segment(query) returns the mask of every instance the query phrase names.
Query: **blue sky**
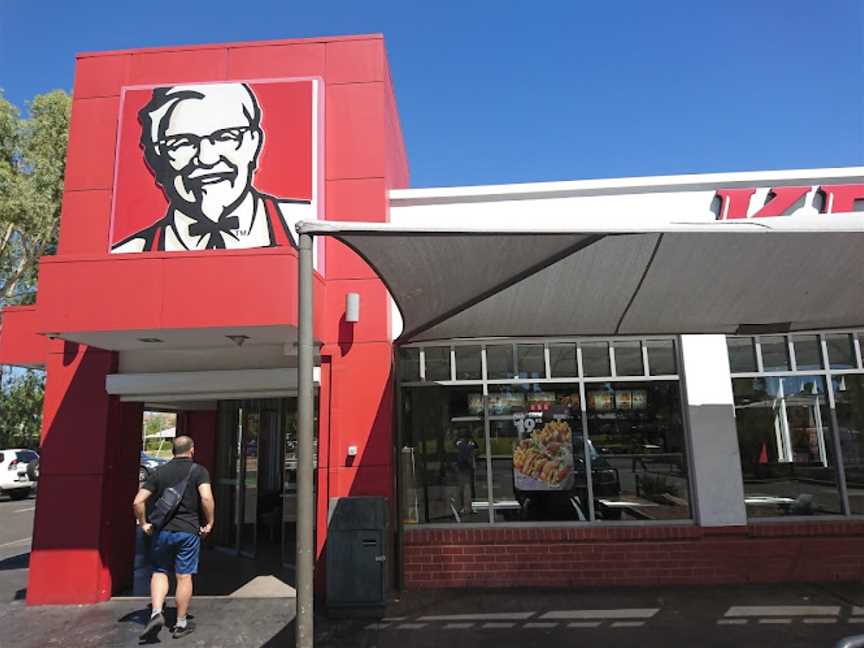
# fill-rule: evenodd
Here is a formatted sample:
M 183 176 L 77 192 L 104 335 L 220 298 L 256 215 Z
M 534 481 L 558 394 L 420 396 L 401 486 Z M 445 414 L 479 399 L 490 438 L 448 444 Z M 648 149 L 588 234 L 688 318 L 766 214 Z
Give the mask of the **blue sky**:
M 179 44 L 379 32 L 385 35 L 415 187 L 703 172 L 864 165 L 864 4 L 859 0 L 739 0 L 704 2 L 455 1 L 413 2 L 258 0 L 251 2 L 157 0 L 131 3 L 114 0 L 65 1 L 0 0 L 0 87 L 19 106 L 35 94 L 55 88 L 71 89 L 75 52 Z

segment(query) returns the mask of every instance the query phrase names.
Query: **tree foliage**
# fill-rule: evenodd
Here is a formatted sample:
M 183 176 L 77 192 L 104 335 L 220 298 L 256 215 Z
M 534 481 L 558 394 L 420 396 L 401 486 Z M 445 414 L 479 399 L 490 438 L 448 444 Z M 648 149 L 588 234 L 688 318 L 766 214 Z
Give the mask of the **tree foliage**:
M 0 448 L 34 448 L 38 447 L 41 424 L 44 389 L 44 373 L 37 371 L 19 371 L 10 376 L 7 369 L 7 378 L 3 380 L 3 387 L 0 391 Z
M 38 261 L 41 256 L 54 253 L 58 234 L 71 106 L 71 99 L 65 91 L 57 90 L 37 96 L 28 103 L 29 116 L 22 117 L 19 110 L 0 92 L 0 306 L 33 302 Z
M 0 89 L 0 306 L 31 303 L 35 297 L 38 262 L 40 257 L 55 252 L 59 226 L 71 105 L 71 99 L 66 92 L 59 90 L 36 96 L 28 105 L 27 117 L 23 117 L 17 107 L 8 100 Z M 35 371 L 7 370 L 0 365 L 0 447 L 36 447 L 39 438 L 44 390 L 44 373 Z

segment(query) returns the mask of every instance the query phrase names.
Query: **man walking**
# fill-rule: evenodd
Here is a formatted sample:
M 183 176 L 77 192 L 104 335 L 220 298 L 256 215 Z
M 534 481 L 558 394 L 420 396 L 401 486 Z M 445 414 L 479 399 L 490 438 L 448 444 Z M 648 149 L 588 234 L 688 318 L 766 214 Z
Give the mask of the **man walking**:
M 211 532 L 214 522 L 214 503 L 208 471 L 202 466 L 193 462 L 194 442 L 189 436 L 178 436 L 173 443 L 174 459 L 160 468 L 143 483 L 134 500 L 133 507 L 138 524 L 144 533 L 153 536 L 152 551 L 153 574 L 151 580 L 151 593 L 152 611 L 150 620 L 141 636 L 142 640 L 154 640 L 165 624 L 163 608 L 169 589 L 168 572 L 176 575 L 177 622 L 172 632 L 175 639 L 193 632 L 194 625 L 186 619 L 193 591 L 193 574 L 197 573 L 201 540 Z M 186 487 L 180 495 L 179 504 L 159 530 L 147 521 L 145 503 L 154 494 L 158 500 L 168 488 L 175 488 L 188 478 Z M 200 524 L 203 513 L 204 525 Z

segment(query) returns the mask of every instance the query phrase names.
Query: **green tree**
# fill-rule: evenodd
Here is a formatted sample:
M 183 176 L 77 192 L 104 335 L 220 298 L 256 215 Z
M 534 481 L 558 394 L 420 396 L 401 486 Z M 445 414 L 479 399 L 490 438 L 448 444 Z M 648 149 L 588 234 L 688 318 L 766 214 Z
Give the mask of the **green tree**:
M 22 117 L 19 110 L 0 92 L 0 306 L 33 302 L 38 261 L 41 256 L 54 253 L 58 234 L 71 106 L 71 99 L 65 91 L 57 90 L 37 96 L 28 103 L 29 117 Z
M 0 392 L 0 448 L 35 448 L 39 445 L 44 389 L 44 375 L 41 371 L 29 371 L 17 372 L 3 381 L 3 388 Z
M 39 95 L 28 103 L 28 115 L 23 118 L 17 107 L 7 100 L 0 89 L 0 308 L 7 305 L 32 303 L 35 297 L 38 258 L 55 252 L 59 226 L 71 106 L 71 99 L 66 92 L 58 90 Z M 10 375 L 0 367 L 0 447 L 25 446 L 35 447 L 38 443 L 44 391 L 44 377 L 41 372 L 13 370 Z M 2 330 L 2 312 L 0 312 L 0 330 Z

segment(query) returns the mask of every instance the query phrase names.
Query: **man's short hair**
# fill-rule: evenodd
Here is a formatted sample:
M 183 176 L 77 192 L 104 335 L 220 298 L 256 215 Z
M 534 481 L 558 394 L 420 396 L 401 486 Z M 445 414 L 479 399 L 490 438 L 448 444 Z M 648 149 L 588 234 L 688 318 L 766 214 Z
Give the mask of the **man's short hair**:
M 174 439 L 172 450 L 174 456 L 181 455 L 189 452 L 195 446 L 192 438 L 188 436 L 179 436 Z
M 208 89 L 220 84 L 212 85 L 183 85 L 154 88 L 150 101 L 138 112 L 138 118 L 142 127 L 140 143 L 145 155 L 145 159 L 152 169 L 158 169 L 161 154 L 157 143 L 164 138 L 166 128 L 165 123 L 180 102 L 189 99 L 204 99 Z M 242 109 L 249 121 L 249 125 L 252 130 L 260 130 L 261 111 L 255 96 L 247 84 L 225 84 L 238 87 L 238 97 L 242 104 Z

